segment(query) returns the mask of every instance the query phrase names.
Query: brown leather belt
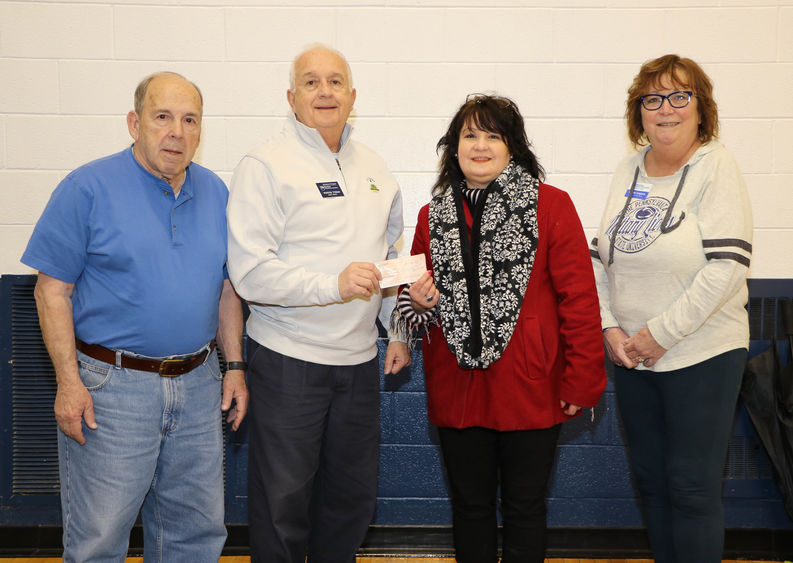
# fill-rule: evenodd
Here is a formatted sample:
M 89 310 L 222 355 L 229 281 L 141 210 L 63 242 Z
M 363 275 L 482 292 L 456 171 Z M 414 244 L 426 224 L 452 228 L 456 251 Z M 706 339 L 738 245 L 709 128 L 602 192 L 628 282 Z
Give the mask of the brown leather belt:
M 191 356 L 158 360 L 120 354 L 120 367 L 136 370 L 158 373 L 162 377 L 177 377 L 194 369 L 202 364 L 215 347 L 215 341 L 210 343 L 209 348 Z M 108 364 L 117 365 L 117 351 L 95 344 L 88 344 L 76 338 L 76 349 L 93 358 Z

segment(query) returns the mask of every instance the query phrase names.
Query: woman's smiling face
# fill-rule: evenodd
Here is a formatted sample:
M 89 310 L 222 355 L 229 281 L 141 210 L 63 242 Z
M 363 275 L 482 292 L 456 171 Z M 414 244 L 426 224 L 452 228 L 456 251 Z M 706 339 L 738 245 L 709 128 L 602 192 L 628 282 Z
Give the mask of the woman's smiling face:
M 680 146 L 689 146 L 697 142 L 700 119 L 696 95 L 693 94 L 687 106 L 680 108 L 672 107 L 668 99 L 664 99 L 660 108 L 656 110 L 648 110 L 642 105 L 641 109 L 642 124 L 645 135 L 653 146 L 680 144 Z M 660 94 L 666 96 L 672 93 L 691 89 L 687 86 L 673 83 L 668 75 L 644 94 Z
M 509 162 L 510 158 L 510 151 L 502 136 L 498 133 L 482 130 L 470 123 L 466 123 L 460 133 L 457 152 L 458 162 L 468 184 L 472 188 L 484 188 L 502 172 Z

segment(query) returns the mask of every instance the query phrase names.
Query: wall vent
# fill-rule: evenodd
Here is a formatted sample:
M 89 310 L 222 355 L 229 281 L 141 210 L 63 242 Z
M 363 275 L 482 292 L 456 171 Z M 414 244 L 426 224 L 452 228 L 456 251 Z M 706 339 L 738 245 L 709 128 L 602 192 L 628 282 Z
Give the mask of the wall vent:
M 13 440 L 12 453 L 13 457 L 11 491 L 13 495 L 57 495 L 59 490 L 57 440 L 57 425 L 54 419 L 53 406 L 56 390 L 55 374 L 41 335 L 33 293 L 34 285 L 29 284 L 11 286 L 11 315 L 12 333 L 11 337 L 12 393 L 12 430 Z
M 786 298 L 769 297 L 750 297 L 747 305 L 749 316 L 750 340 L 770 340 L 774 338 L 783 338 L 784 332 L 781 321 L 781 317 L 778 313 L 779 309 L 778 302 Z
M 745 480 L 772 479 L 772 465 L 762 444 L 757 436 L 749 437 L 733 435 L 730 440 L 727 458 L 723 473 L 724 479 L 741 479 Z

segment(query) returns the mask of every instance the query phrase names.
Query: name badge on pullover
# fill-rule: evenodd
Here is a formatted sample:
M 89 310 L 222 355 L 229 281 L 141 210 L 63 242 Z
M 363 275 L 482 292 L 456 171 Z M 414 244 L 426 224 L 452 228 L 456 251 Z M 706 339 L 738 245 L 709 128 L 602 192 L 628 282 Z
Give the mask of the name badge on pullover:
M 647 184 L 637 183 L 634 189 L 633 199 L 644 200 L 648 197 L 650 190 L 651 192 L 652 184 Z M 630 186 L 625 193 L 626 198 L 630 193 Z
M 316 183 L 321 195 L 323 198 L 340 197 L 344 196 L 343 192 L 338 182 L 334 181 L 328 182 L 322 182 Z

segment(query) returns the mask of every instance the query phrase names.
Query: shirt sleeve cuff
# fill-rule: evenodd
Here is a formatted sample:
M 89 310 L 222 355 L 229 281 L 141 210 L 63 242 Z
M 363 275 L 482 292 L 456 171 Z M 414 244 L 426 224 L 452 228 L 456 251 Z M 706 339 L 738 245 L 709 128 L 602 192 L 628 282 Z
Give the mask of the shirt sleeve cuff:
M 619 323 L 615 317 L 609 313 L 605 312 L 606 311 L 601 310 L 601 326 L 603 331 L 609 328 L 620 327 Z
M 325 304 L 332 303 L 341 302 L 342 300 L 340 293 L 338 282 L 338 276 L 333 274 L 326 274 L 326 278 L 324 279 L 319 287 L 320 298 L 320 302 Z
M 660 317 L 656 317 L 649 320 L 647 324 L 647 327 L 649 331 L 658 344 L 666 350 L 668 350 L 674 346 L 680 339 L 676 337 L 664 327 L 663 323 Z

